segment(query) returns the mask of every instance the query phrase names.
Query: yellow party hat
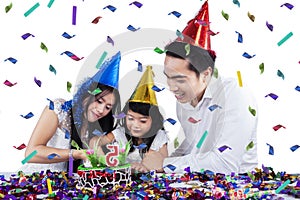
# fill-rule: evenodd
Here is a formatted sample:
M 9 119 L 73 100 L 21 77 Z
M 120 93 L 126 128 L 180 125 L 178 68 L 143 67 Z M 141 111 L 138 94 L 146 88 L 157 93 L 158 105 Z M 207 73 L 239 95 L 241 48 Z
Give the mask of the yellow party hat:
M 154 79 L 153 81 L 154 74 L 152 70 L 152 66 L 148 66 L 147 65 L 146 70 L 142 76 L 135 90 L 131 96 L 129 100 L 129 102 L 134 102 L 147 103 L 149 104 L 158 106 L 155 92 L 152 88 L 154 85 Z

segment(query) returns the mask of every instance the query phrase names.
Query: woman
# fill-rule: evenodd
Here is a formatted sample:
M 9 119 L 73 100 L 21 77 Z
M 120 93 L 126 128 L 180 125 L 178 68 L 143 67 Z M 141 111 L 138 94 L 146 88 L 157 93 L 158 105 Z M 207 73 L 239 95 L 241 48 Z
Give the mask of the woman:
M 21 170 L 27 173 L 50 169 L 52 171 L 67 171 L 67 161 L 72 157 L 75 161 L 72 169 L 76 171 L 80 161 L 86 159 L 84 151 L 80 150 L 70 149 L 70 143 L 71 139 L 77 142 L 81 147 L 88 142 L 94 131 L 107 132 L 112 131 L 115 127 L 114 115 L 120 112 L 120 96 L 117 88 L 118 84 L 120 56 L 120 51 L 117 54 L 103 64 L 101 68 L 92 78 L 88 78 L 79 88 L 72 101 L 66 101 L 62 99 L 57 99 L 50 103 L 51 106 L 45 108 L 31 136 L 25 152 L 26 157 L 36 150 L 36 153 Z M 112 71 L 118 74 L 112 77 L 106 76 Z

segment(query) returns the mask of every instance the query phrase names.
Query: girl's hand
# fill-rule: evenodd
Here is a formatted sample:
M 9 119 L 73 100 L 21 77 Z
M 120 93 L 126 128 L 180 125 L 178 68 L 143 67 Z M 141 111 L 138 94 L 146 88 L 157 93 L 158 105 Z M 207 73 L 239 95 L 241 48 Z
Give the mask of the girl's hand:
M 136 171 L 144 173 L 150 171 L 141 163 L 131 163 L 131 168 Z
M 87 157 L 85 152 L 83 151 L 85 150 L 74 150 L 73 153 L 73 158 L 77 160 L 78 159 L 85 160 L 83 161 L 87 160 Z

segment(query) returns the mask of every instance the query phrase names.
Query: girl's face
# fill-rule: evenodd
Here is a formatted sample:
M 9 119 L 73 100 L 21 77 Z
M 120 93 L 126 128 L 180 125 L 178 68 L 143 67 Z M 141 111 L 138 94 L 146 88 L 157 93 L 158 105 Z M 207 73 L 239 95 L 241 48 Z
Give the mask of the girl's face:
M 113 93 L 109 93 L 99 98 L 97 98 L 88 106 L 87 117 L 88 121 L 90 122 L 94 122 L 105 116 L 112 110 L 113 106 L 115 103 L 115 97 Z
M 145 116 L 138 113 L 131 111 L 133 110 L 128 110 L 126 117 L 126 125 L 131 134 L 135 137 L 141 138 L 150 130 L 152 123 L 152 118 L 149 116 Z

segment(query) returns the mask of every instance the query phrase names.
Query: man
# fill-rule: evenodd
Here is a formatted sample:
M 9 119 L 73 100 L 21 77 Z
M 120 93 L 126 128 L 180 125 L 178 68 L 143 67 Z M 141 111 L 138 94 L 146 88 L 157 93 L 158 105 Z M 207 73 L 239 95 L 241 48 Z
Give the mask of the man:
M 155 169 L 167 172 L 183 172 L 185 168 L 190 167 L 190 171 L 199 171 L 205 169 L 217 172 L 228 174 L 232 172 L 243 173 L 253 169 L 257 164 L 257 138 L 256 134 L 257 124 L 257 115 L 249 110 L 257 110 L 257 105 L 250 92 L 245 87 L 239 87 L 236 80 L 232 79 L 216 78 L 213 76 L 215 57 L 213 51 L 204 49 L 195 45 L 180 41 L 175 41 L 166 46 L 166 55 L 164 65 L 164 73 L 167 78 L 167 83 L 177 99 L 177 117 L 184 131 L 185 138 L 182 143 L 171 156 L 164 159 L 157 153 L 148 153 L 144 159 L 143 164 L 147 169 Z

